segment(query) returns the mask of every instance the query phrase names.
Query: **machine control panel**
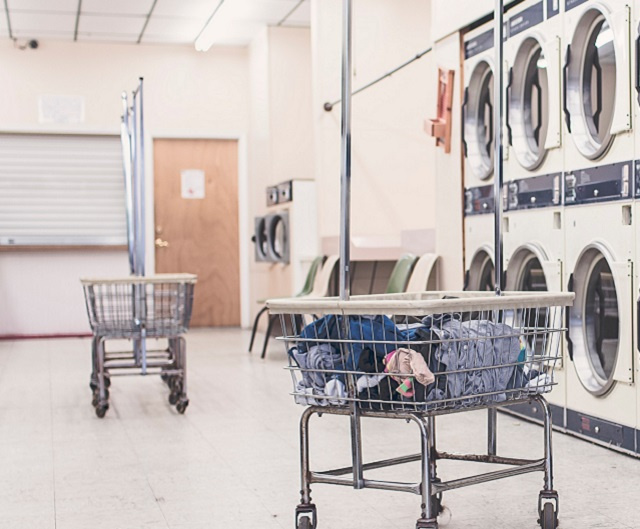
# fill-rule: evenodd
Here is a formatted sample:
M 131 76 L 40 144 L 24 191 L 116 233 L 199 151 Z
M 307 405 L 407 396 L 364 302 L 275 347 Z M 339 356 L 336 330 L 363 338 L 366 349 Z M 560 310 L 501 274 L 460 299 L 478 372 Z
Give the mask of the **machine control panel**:
M 568 172 L 565 175 L 565 206 L 629 199 L 632 199 L 632 161 L 619 163 Z
M 504 211 L 510 211 L 547 207 L 560 206 L 562 195 L 561 191 L 562 177 L 560 173 L 544 175 L 517 180 L 505 184 L 504 189 Z
M 493 213 L 495 209 L 494 192 L 494 186 L 490 185 L 465 189 L 465 216 L 468 216 Z

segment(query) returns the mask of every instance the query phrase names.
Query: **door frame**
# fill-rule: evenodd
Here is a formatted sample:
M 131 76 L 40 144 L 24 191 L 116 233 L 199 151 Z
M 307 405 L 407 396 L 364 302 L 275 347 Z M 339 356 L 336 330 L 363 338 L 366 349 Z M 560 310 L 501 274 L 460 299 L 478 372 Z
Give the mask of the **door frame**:
M 155 273 L 155 217 L 155 189 L 153 155 L 153 145 L 155 139 L 164 139 L 187 140 L 191 139 L 212 140 L 230 140 L 238 142 L 238 232 L 240 275 L 240 304 L 241 328 L 248 328 L 250 324 L 250 255 L 249 248 L 244 236 L 250 233 L 249 216 L 248 152 L 246 135 L 242 133 L 212 134 L 187 133 L 183 132 L 161 132 L 148 135 L 145 143 L 146 185 L 146 248 L 147 260 L 146 265 L 150 273 Z

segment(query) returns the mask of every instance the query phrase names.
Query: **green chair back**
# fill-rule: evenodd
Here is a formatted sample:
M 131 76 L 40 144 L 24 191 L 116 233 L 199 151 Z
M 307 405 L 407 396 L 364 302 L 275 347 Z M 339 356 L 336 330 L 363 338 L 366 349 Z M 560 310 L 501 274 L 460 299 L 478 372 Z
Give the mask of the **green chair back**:
M 323 263 L 323 256 L 317 256 L 313 261 L 310 266 L 304 285 L 302 289 L 296 296 L 297 297 L 307 296 L 312 292 L 316 276 L 318 271 Z
M 412 254 L 403 254 L 398 260 L 391 274 L 385 293 L 389 294 L 394 293 L 400 293 L 404 292 L 418 257 Z

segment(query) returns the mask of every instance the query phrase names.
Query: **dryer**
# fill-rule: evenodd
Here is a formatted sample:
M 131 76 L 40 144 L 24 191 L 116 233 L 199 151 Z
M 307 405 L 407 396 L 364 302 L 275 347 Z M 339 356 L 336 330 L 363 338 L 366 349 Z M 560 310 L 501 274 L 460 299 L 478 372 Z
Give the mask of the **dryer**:
M 465 288 L 469 290 L 493 290 L 494 286 L 493 242 L 494 238 L 493 220 L 494 204 L 493 173 L 493 109 L 494 33 L 491 21 L 466 33 L 464 37 L 464 87 L 462 138 L 464 157 L 464 178 L 465 196 L 464 219 L 464 241 L 466 277 Z
M 635 180 L 634 191 L 635 201 L 633 215 L 635 227 L 635 235 L 634 239 L 635 247 L 634 272 L 634 295 L 635 301 L 634 305 L 635 339 L 635 370 L 636 376 L 640 376 L 640 228 L 637 223 L 640 213 L 640 159 L 640 128 L 635 126 L 635 155 L 636 159 L 634 167 Z M 635 53 L 633 63 L 635 91 L 633 97 L 634 116 L 636 125 L 640 116 L 640 0 L 635 0 L 635 19 L 632 25 L 632 38 L 636 43 Z M 640 385 L 636 379 L 637 397 L 636 442 L 636 452 L 640 455 Z
M 634 368 L 633 307 L 636 297 L 633 286 L 633 261 L 635 250 L 631 200 L 622 200 L 597 204 L 584 204 L 567 208 L 565 213 L 566 227 L 566 279 L 568 288 L 576 293 L 574 305 L 568 313 L 568 355 L 570 359 L 567 366 L 567 430 L 598 442 L 632 452 L 635 446 L 634 433 L 637 414 L 637 399 Z M 631 172 L 632 163 L 625 165 Z
M 603 168 L 600 173 L 591 173 L 594 179 L 605 182 L 610 172 L 607 168 L 613 164 L 633 160 L 632 108 L 631 103 L 631 35 L 632 0 L 565 0 L 564 62 L 563 71 L 564 80 L 563 101 L 565 140 L 565 169 L 567 173 L 566 185 L 570 188 L 573 184 L 572 171 L 595 167 Z
M 567 418 L 567 428 L 570 432 L 622 450 L 633 451 L 635 446 L 634 432 L 637 403 L 635 384 L 633 338 L 633 273 L 634 243 L 632 219 L 634 138 L 632 131 L 631 84 L 631 22 L 634 8 L 630 0 L 565 0 L 564 129 L 565 174 L 564 178 L 565 228 L 565 286 L 576 293 L 575 305 L 568 313 Z
M 563 167 L 560 40 L 562 33 L 562 17 L 560 1 L 526 0 L 508 11 L 505 50 L 507 81 L 506 137 L 508 141 L 504 163 L 505 169 L 503 238 L 506 274 L 506 290 L 543 291 L 563 291 L 562 271 L 564 255 L 564 236 L 562 230 L 562 175 Z M 554 380 L 557 384 L 547 397 L 553 412 L 553 421 L 556 426 L 565 427 L 566 389 L 563 357 L 556 365 Z M 536 403 L 513 406 L 511 411 L 542 421 L 543 412 Z

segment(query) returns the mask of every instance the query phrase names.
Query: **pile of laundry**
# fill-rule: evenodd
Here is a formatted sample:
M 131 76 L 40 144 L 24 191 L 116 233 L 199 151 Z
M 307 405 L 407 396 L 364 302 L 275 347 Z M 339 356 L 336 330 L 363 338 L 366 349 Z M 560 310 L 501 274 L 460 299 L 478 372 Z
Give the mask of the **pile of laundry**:
M 521 395 L 548 392 L 554 381 L 541 365 L 535 363 L 528 340 L 508 325 L 487 320 L 466 319 L 449 314 L 445 316 L 429 316 L 412 325 L 397 325 L 387 316 L 350 316 L 328 315 L 313 322 L 303 329 L 295 346 L 289 352 L 292 362 L 299 370 L 295 395 L 296 403 L 304 405 L 341 406 L 353 401 L 368 409 L 388 409 L 402 402 L 416 406 L 421 404 L 471 406 L 489 402 L 501 402 Z

